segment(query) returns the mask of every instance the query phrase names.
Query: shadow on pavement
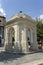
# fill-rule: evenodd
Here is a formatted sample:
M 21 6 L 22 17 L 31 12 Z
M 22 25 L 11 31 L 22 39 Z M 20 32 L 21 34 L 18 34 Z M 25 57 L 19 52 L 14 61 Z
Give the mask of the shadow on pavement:
M 43 63 L 42 63 L 38 65 L 43 65 Z
M 18 60 L 16 59 L 22 57 L 26 54 L 22 54 L 12 53 L 0 52 L 0 62 L 5 62 L 9 61 Z

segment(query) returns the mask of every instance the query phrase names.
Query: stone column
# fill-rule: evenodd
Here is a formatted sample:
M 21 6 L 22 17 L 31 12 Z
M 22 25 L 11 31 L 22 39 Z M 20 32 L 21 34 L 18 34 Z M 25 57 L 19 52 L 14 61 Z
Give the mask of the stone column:
M 8 44 L 8 33 L 7 35 L 8 32 L 6 27 L 4 30 L 4 32 L 5 42 L 5 46 L 7 42 Z
M 38 49 L 37 44 L 37 39 L 36 28 L 33 29 L 33 35 L 32 33 L 32 29 L 31 32 L 31 49 L 33 50 L 37 50 Z M 34 39 L 32 39 L 32 38 L 33 38 Z M 33 43 L 32 41 L 33 40 Z
M 16 52 L 20 52 L 21 48 L 20 50 L 20 28 L 19 24 L 14 27 L 15 31 L 15 45 L 14 43 L 15 47 Z
M 11 45 L 11 43 L 9 43 L 9 33 L 8 28 L 5 28 L 5 50 L 8 52 L 10 52 L 12 48 Z
M 5 45 L 5 50 L 7 50 L 8 42 L 8 31 L 6 27 L 5 26 L 4 33 L 5 40 L 5 44 L 4 47 Z
M 21 30 L 22 34 L 22 40 L 21 38 L 22 42 L 21 40 L 22 49 L 23 54 L 24 53 L 28 51 L 27 44 L 27 34 L 26 25 L 23 25 L 23 29 Z
M 37 35 L 36 26 L 34 29 L 34 34 L 35 32 L 34 37 L 34 48 L 37 52 L 38 50 L 38 46 L 37 39 Z

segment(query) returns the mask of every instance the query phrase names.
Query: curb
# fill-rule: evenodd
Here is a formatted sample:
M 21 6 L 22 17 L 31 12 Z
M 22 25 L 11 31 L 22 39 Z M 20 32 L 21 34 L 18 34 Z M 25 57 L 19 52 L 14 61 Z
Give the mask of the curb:
M 27 52 L 22 53 L 24 52 L 20 53 L 22 52 L 4 52 L 6 51 L 2 52 L 3 53 L 5 53 L 17 55 L 27 55 L 31 54 L 38 53 L 37 51 Z

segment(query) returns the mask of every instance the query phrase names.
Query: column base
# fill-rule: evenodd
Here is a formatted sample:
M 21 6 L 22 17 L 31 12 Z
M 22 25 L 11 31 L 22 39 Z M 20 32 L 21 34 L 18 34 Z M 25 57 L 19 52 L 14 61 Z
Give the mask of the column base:
M 33 46 L 31 46 L 30 49 L 34 51 L 38 51 L 38 48 Z
M 6 43 L 5 47 L 5 51 L 11 51 L 12 49 L 12 45 L 10 43 Z

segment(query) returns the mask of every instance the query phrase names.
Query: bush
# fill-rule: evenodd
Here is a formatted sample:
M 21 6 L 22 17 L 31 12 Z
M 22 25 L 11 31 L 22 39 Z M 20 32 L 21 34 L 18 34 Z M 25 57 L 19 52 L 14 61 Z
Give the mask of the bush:
M 38 45 L 38 48 L 41 49 L 42 49 L 42 45 Z

